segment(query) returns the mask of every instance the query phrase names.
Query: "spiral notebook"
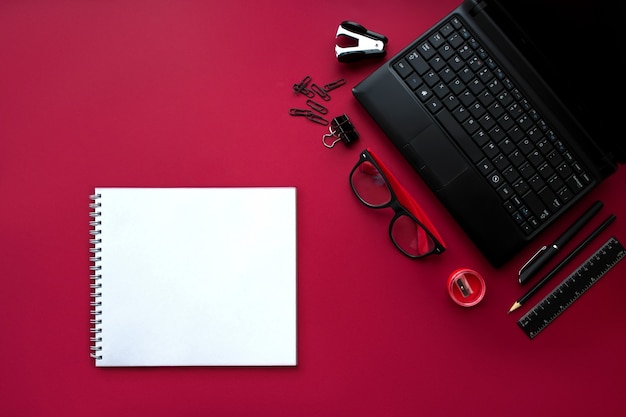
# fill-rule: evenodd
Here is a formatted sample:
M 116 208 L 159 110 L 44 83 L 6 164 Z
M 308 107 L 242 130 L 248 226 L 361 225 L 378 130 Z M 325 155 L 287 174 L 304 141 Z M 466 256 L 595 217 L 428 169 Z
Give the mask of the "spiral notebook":
M 95 189 L 91 205 L 91 335 L 91 354 L 97 367 L 124 366 L 296 366 L 296 189 L 291 187 L 191 188 L 124 188 L 104 187 Z

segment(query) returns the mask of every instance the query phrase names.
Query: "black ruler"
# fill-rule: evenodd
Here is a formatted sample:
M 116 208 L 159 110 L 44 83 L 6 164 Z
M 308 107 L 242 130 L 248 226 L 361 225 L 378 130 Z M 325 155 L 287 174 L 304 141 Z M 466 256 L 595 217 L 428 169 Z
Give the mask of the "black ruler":
M 518 320 L 518 326 L 532 339 L 556 319 L 559 315 L 579 298 L 585 292 L 626 255 L 626 251 L 622 245 L 615 237 L 612 237 L 604 244 L 575 271 L 566 278 L 553 290 Z

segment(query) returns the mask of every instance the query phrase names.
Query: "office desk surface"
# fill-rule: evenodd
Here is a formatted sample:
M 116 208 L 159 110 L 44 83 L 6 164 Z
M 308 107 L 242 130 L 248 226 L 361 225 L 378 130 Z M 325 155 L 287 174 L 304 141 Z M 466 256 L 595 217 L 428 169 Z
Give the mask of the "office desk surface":
M 298 2 L 294 1 L 52 1 L 25 0 L 0 3 L 0 278 L 1 334 L 0 415 L 7 416 L 410 416 L 623 415 L 626 408 L 624 278 L 626 262 L 620 263 L 539 336 L 531 341 L 515 323 L 528 307 L 507 315 L 508 308 L 526 290 L 515 281 L 518 268 L 537 248 L 533 244 L 502 269 L 493 269 L 354 99 L 349 89 L 383 62 L 378 60 L 344 65 L 334 58 L 335 33 L 341 20 L 352 20 L 388 36 L 388 57 L 456 6 L 459 0 Z M 297 186 L 298 196 L 298 366 L 274 368 L 201 368 L 97 369 L 89 355 L 89 196 L 95 186 L 245 186 Z M 366 146 L 375 150 L 438 226 L 450 248 L 443 255 L 418 261 L 407 259 L 392 246 L 386 231 L 392 212 L 369 210 L 356 200 L 348 185 L 349 172 Z M 306 106 L 304 96 L 294 94 L 291 87 L 308 75 L 320 86 L 344 77 L 348 84 L 330 93 L 329 118 L 347 113 L 362 137 L 354 146 L 323 147 L 321 140 L 328 128 L 288 114 L 289 108 Z M 600 198 L 605 204 L 602 214 L 617 213 L 617 221 L 567 269 L 571 270 L 612 234 L 626 242 L 626 200 L 623 193 L 626 171 L 622 168 L 536 242 L 549 243 L 590 203 Z M 482 303 L 468 310 L 453 303 L 444 288 L 448 274 L 460 267 L 477 269 L 486 279 L 487 291 Z

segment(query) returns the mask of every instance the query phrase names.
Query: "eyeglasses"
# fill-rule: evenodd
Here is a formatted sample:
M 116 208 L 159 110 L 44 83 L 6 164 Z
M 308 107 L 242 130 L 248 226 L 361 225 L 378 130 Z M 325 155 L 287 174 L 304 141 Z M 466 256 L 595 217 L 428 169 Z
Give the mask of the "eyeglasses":
M 352 190 L 362 203 L 371 208 L 392 208 L 395 213 L 389 227 L 389 234 L 392 241 L 401 252 L 410 258 L 419 258 L 433 254 L 439 254 L 445 251 L 446 247 L 441 237 L 421 208 L 387 168 L 375 155 L 370 148 L 362 151 L 358 162 L 352 170 L 349 177 Z

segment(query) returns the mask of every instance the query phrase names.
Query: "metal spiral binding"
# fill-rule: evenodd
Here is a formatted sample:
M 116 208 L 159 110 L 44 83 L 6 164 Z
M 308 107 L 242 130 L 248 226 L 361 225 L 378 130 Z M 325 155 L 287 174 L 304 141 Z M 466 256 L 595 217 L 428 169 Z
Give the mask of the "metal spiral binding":
M 91 221 L 89 222 L 91 239 L 89 240 L 90 246 L 90 285 L 91 291 L 90 295 L 92 300 L 90 303 L 91 308 L 90 331 L 92 336 L 90 337 L 91 347 L 91 351 L 90 356 L 97 360 L 102 359 L 100 352 L 102 348 L 101 344 L 102 340 L 100 334 L 102 330 L 101 326 L 102 322 L 100 317 L 102 313 L 100 300 L 101 294 L 100 290 L 102 286 L 100 270 L 101 270 L 101 246 L 100 231 L 101 222 L 99 219 L 101 213 L 99 209 L 101 205 L 98 199 L 102 196 L 99 194 L 95 194 L 90 196 L 92 203 L 89 204 Z

